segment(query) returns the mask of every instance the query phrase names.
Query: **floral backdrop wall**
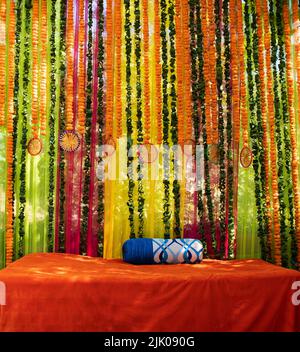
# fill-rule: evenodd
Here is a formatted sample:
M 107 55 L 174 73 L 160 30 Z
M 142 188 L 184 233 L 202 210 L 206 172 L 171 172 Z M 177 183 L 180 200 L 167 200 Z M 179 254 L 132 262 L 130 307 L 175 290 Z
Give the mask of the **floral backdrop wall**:
M 206 256 L 221 259 L 260 257 L 275 264 L 299 269 L 300 251 L 299 157 L 300 29 L 298 0 L 120 0 L 0 0 L 0 268 L 28 253 L 44 251 L 55 251 L 113 258 L 121 256 L 122 243 L 128 238 L 143 237 L 198 237 L 203 242 Z

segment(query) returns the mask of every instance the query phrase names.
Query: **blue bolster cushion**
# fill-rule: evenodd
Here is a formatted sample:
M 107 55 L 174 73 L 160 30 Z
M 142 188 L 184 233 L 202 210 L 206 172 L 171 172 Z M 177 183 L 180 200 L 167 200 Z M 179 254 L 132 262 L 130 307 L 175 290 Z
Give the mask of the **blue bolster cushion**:
M 160 264 L 164 263 L 173 264 L 185 263 L 192 264 L 200 263 L 203 258 L 203 245 L 199 240 L 186 238 L 182 239 L 163 239 L 157 238 L 153 239 L 149 238 L 137 238 L 128 240 L 124 243 L 122 248 L 124 261 L 133 264 Z

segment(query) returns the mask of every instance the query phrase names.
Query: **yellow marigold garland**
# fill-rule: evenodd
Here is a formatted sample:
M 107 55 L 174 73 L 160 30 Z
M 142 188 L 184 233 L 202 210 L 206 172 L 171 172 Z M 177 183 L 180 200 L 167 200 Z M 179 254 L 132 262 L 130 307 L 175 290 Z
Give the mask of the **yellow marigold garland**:
M 289 25 L 289 10 L 287 4 L 284 4 L 283 9 L 283 16 L 285 39 L 286 56 L 287 72 L 287 78 L 288 98 L 289 106 L 290 128 L 291 147 L 292 153 L 292 177 L 294 197 L 295 211 L 296 232 L 297 248 L 297 258 L 298 266 L 300 263 L 300 203 L 298 181 L 298 171 L 297 148 L 296 125 L 295 111 L 294 108 L 294 87 L 293 66 L 291 52 L 290 23 Z
M 85 131 L 85 56 L 85 17 L 84 0 L 79 0 L 79 55 L 78 78 L 78 111 L 77 130 L 82 136 Z

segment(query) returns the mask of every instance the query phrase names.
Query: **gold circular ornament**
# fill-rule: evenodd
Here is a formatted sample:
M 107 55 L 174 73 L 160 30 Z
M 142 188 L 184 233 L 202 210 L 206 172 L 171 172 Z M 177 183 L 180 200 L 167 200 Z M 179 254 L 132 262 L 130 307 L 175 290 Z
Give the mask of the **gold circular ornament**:
M 140 145 L 138 146 L 138 150 L 137 154 L 140 161 L 140 162 L 147 163 L 151 163 L 155 161 L 157 159 L 158 155 L 158 151 L 156 147 L 153 144 L 149 143 L 145 143 L 147 144 Z
M 69 152 L 73 152 L 77 150 L 80 144 L 80 138 L 78 133 L 73 131 L 64 131 L 60 136 L 60 146 L 64 151 Z
M 242 167 L 247 168 L 252 164 L 253 158 L 253 154 L 249 147 L 245 146 L 244 146 L 241 151 L 240 154 L 240 162 L 242 166 Z
M 33 156 L 36 156 L 40 154 L 42 150 L 42 142 L 39 138 L 35 137 L 33 139 L 32 137 L 28 143 L 27 148 L 29 154 Z

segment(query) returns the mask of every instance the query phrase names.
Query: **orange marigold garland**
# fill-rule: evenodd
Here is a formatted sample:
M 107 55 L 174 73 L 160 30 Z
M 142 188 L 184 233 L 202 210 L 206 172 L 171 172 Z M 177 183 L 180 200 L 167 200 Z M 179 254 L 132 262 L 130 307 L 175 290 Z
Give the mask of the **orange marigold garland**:
M 6 191 L 6 259 L 6 264 L 12 263 L 13 253 L 13 202 L 13 152 L 14 148 L 13 143 L 13 125 L 14 103 L 14 53 L 15 31 L 15 19 L 14 2 L 10 2 L 10 6 L 8 38 L 8 45 L 9 43 L 8 53 L 9 57 L 8 58 L 9 67 L 8 74 L 8 104 L 7 127 L 7 141 L 6 150 L 7 172 L 7 178 L 6 182 L 7 186 Z
M 271 67 L 271 38 L 269 26 L 268 3 L 263 1 L 263 5 L 262 9 L 263 13 L 264 33 L 264 42 L 266 66 L 267 78 L 267 102 L 270 144 L 271 177 L 273 210 L 273 221 L 274 243 L 274 254 L 275 264 L 280 265 L 281 263 L 281 250 L 280 227 L 280 220 L 279 207 L 280 209 L 279 199 L 277 175 L 277 151 L 276 147 L 275 124 L 274 96 L 273 91 L 273 81 Z
M 207 1 L 205 0 L 201 0 L 201 7 L 202 27 L 203 37 L 204 35 L 203 41 L 203 45 L 204 63 L 203 67 L 205 82 L 206 82 L 205 87 L 205 95 L 206 117 L 206 126 L 207 140 L 207 144 L 211 144 L 213 139 L 212 132 L 212 119 L 211 88 L 211 75 L 210 58 L 209 37 L 210 33 L 209 26 L 209 22 L 207 19 L 208 14 Z
M 155 82 L 156 110 L 157 132 L 157 143 L 161 145 L 163 137 L 162 132 L 162 94 L 161 79 L 162 75 L 161 56 L 160 47 L 161 49 L 160 26 L 160 9 L 159 0 L 154 0 L 154 13 L 155 17 L 154 30 L 154 34 L 155 56 Z
M 32 19 L 32 59 L 33 61 L 32 66 L 33 70 L 32 77 L 32 105 L 31 124 L 32 134 L 33 138 L 39 138 L 39 102 L 38 97 L 39 99 L 38 88 L 38 81 L 40 72 L 39 67 L 39 57 L 38 59 L 39 53 L 39 1 L 34 1 L 32 10 L 33 14 Z
M 238 40 L 237 31 L 237 23 L 236 4 L 236 0 L 230 0 L 230 19 L 231 31 L 230 29 L 231 37 L 231 56 L 232 78 L 232 96 L 233 130 L 233 140 L 238 143 L 240 138 L 240 109 L 239 102 L 240 104 L 239 81 L 239 63 L 237 59 L 238 57 L 238 53 L 237 38 Z
M 143 35 L 144 53 L 143 57 L 144 57 L 144 111 L 144 143 L 149 145 L 151 136 L 151 127 L 150 104 L 150 96 L 149 67 L 149 29 L 148 6 L 148 0 L 143 0 Z
M 79 0 L 79 55 L 78 78 L 78 114 L 77 129 L 80 134 L 83 135 L 85 131 L 85 17 L 84 0 Z
M 300 203 L 298 181 L 298 171 L 297 148 L 296 125 L 295 111 L 294 108 L 294 85 L 293 68 L 291 52 L 290 23 L 289 25 L 289 10 L 287 4 L 284 4 L 283 9 L 283 16 L 285 39 L 286 56 L 287 72 L 287 78 L 288 98 L 289 106 L 290 128 L 291 147 L 292 155 L 292 177 L 294 197 L 295 211 L 296 232 L 297 248 L 297 260 L 298 266 L 300 263 Z
M 5 76 L 5 62 L 6 40 L 6 1 L 2 1 L 0 7 L 1 5 L 0 12 L 0 79 L 0 127 L 5 125 L 5 79 L 3 79 Z
M 41 21 L 40 37 L 41 43 L 41 60 L 40 83 L 40 123 L 41 135 L 46 136 L 46 115 L 47 83 L 47 44 L 48 40 L 47 35 L 47 2 L 43 0 L 39 3 L 41 3 L 41 12 L 42 16 Z
M 67 63 L 66 84 L 66 131 L 73 131 L 73 75 L 74 67 L 73 69 L 74 55 L 74 30 L 73 7 L 73 0 L 68 0 L 67 9 L 67 18 L 66 41 L 66 59 Z
M 267 116 L 270 116 L 273 105 L 273 102 L 268 102 L 272 104 L 272 106 L 270 109 L 267 109 L 267 87 L 265 77 L 265 59 L 264 61 L 265 44 L 263 32 L 263 20 L 261 4 L 261 0 L 256 0 L 257 21 L 258 35 L 258 52 L 259 74 L 261 86 L 261 108 L 262 116 L 263 138 L 263 147 L 265 151 L 264 156 L 265 158 L 264 163 L 266 183 L 265 190 L 266 188 L 266 213 L 268 220 L 268 230 L 269 232 L 267 238 L 268 250 L 267 255 L 270 260 L 272 256 L 271 252 L 272 244 L 273 222 L 271 214 L 271 205 L 270 190 L 269 183 L 270 185 L 269 177 L 270 173 L 269 166 L 269 159 L 268 130 L 268 121 Z M 264 29 L 265 36 L 266 37 L 268 29 Z M 242 124 L 244 128 L 243 113 L 242 114 Z M 244 144 L 246 136 L 243 135 Z M 276 156 L 275 158 L 275 167 L 276 165 Z M 271 76 L 270 81 L 272 82 Z
M 114 85 L 113 62 L 113 57 L 114 53 L 113 46 L 113 15 L 112 0 L 107 0 L 106 25 L 106 31 L 107 35 L 106 44 L 106 72 L 107 80 L 106 101 L 105 138 L 106 142 L 112 138 L 113 134 L 113 99 Z
M 116 42 L 115 40 L 116 46 L 116 103 L 116 124 L 117 138 L 122 137 L 122 123 L 123 119 L 122 114 L 123 116 L 122 101 L 122 11 L 121 0 L 116 0 L 114 5 L 115 9 L 115 30 Z

